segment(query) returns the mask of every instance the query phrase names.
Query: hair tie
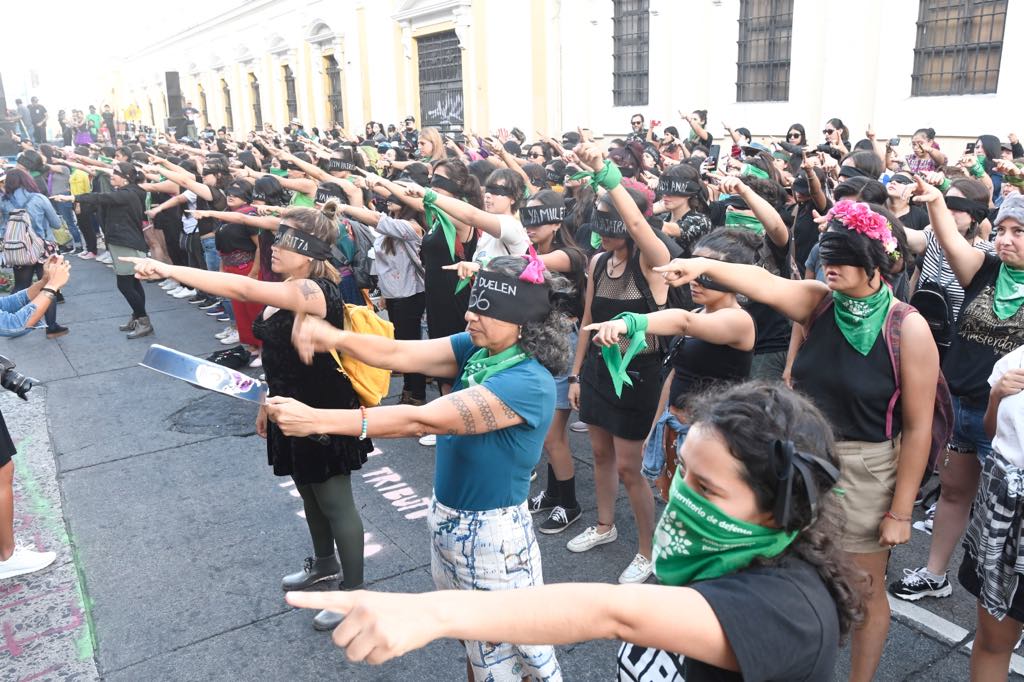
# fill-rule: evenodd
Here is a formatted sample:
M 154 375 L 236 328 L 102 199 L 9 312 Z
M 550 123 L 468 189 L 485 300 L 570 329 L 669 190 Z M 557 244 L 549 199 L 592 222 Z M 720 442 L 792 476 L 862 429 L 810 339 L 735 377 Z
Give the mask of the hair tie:
M 545 264 L 538 256 L 532 243 L 527 252 L 523 257 L 529 262 L 526 267 L 519 276 L 520 280 L 537 284 L 544 284 L 544 272 L 546 268 Z
M 794 443 L 790 440 L 783 441 L 776 439 L 773 448 L 774 464 L 777 480 L 776 497 L 773 515 L 780 528 L 785 531 L 796 530 L 791 528 L 793 509 L 793 487 L 795 475 L 798 471 L 807 497 L 810 510 L 810 524 L 817 518 L 818 508 L 818 495 L 811 470 L 812 465 L 818 466 L 830 480 L 831 485 L 839 480 L 839 470 L 831 463 L 819 457 L 797 450 Z

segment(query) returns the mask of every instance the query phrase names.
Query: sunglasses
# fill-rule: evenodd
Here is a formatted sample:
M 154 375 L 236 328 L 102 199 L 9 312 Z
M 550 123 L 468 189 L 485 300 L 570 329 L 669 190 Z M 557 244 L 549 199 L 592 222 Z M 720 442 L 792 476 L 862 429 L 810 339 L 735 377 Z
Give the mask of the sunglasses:
M 836 131 L 835 129 L 831 129 L 825 128 L 822 132 L 827 135 L 829 135 L 835 133 Z
M 801 137 L 801 134 L 798 132 L 792 132 L 787 135 L 788 138 L 797 138 L 797 139 Z
M 532 152 L 528 154 L 528 158 L 543 158 L 543 154 L 535 152 Z
M 631 124 L 634 126 L 638 126 L 642 125 L 642 121 L 636 120 L 635 121 L 631 121 Z

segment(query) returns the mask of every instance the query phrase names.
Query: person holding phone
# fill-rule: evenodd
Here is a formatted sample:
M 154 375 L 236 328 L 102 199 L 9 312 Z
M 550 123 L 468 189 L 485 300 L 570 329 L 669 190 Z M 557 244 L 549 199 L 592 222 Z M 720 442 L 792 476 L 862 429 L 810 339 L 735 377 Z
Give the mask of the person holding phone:
M 935 171 L 947 164 L 947 157 L 940 149 L 935 139 L 936 134 L 934 128 L 923 128 L 917 130 L 911 138 L 912 153 L 905 156 L 905 167 L 912 174 L 926 173 Z M 973 144 L 969 144 L 967 154 L 973 153 Z

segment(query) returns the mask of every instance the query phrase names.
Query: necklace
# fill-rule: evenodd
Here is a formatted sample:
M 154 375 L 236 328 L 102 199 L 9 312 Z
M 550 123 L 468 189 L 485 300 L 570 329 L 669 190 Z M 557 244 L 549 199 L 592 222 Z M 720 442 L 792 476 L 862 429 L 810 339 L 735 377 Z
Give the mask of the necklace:
M 623 266 L 626 262 L 625 258 L 616 263 L 611 257 L 608 262 L 608 272 L 609 276 L 615 275 L 620 266 Z

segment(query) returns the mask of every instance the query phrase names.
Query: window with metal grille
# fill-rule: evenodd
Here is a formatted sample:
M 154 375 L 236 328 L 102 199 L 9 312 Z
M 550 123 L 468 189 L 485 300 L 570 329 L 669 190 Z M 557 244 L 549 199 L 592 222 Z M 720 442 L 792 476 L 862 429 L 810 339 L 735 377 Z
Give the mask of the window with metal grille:
M 997 89 L 1008 0 L 920 0 L 912 80 L 912 96 L 952 95 L 994 93 Z
M 250 83 L 252 99 L 253 113 L 256 130 L 262 128 L 262 113 L 260 95 L 260 85 L 254 73 L 248 73 Z
M 613 0 L 614 7 L 613 24 L 613 98 L 615 106 L 648 105 L 649 52 L 648 48 L 649 26 L 649 0 Z
M 230 89 L 226 81 L 222 78 L 221 83 L 222 94 L 224 101 L 225 126 L 230 129 L 233 129 L 233 115 L 231 103 Z
M 289 120 L 297 117 L 297 100 L 295 80 L 293 72 L 289 65 L 284 65 L 283 67 L 286 98 L 286 104 Z
M 342 102 L 341 70 L 336 59 L 333 55 L 324 56 L 325 67 L 328 83 L 328 102 L 332 116 L 332 122 L 336 123 L 343 126 L 344 122 Z
M 424 127 L 435 127 L 444 133 L 464 124 L 464 116 L 461 50 L 455 31 L 451 30 L 423 36 L 417 39 L 417 47 L 421 120 Z
M 737 102 L 768 101 L 787 101 L 789 97 L 789 82 L 793 9 L 793 0 L 740 0 L 736 94 Z

